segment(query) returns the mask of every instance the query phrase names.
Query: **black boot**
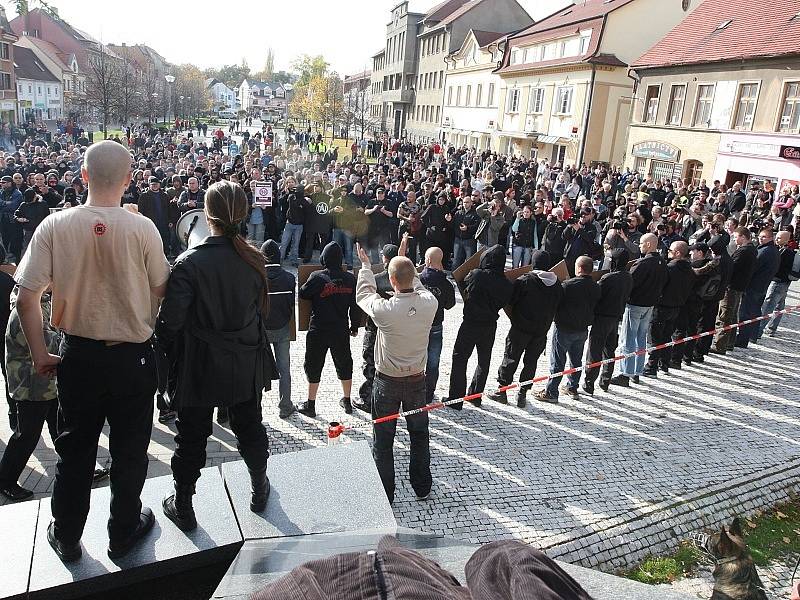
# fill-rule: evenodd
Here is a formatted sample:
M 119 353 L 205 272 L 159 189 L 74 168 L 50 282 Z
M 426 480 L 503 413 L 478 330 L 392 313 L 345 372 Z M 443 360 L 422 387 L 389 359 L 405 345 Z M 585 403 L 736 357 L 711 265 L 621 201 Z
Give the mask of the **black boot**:
M 526 396 L 528 388 L 522 387 L 518 389 L 517 398 L 517 408 L 524 408 L 526 405 Z
M 258 471 L 249 470 L 251 481 L 251 494 L 250 509 L 254 512 L 262 512 L 265 508 L 270 492 L 270 483 L 265 469 Z
M 194 484 L 179 484 L 175 482 L 175 492 L 162 500 L 163 513 L 182 531 L 191 531 L 197 528 L 197 523 L 192 503 L 192 497 L 195 492 L 195 488 Z
M 299 413 L 313 418 L 316 417 L 315 406 L 315 401 L 307 400 L 301 404 L 296 406 L 297 410 Z
M 507 394 L 506 391 L 496 391 L 498 392 L 491 393 L 487 395 L 488 399 L 497 402 L 501 404 L 508 404 Z

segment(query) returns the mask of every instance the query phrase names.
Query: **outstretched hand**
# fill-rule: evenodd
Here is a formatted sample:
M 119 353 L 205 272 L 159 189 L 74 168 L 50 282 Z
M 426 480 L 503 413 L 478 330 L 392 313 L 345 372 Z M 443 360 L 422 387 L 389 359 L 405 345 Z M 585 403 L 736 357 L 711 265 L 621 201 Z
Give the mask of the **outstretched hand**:
M 363 266 L 367 267 L 371 267 L 371 261 L 369 256 L 365 249 L 357 241 L 356 246 L 357 255 Z

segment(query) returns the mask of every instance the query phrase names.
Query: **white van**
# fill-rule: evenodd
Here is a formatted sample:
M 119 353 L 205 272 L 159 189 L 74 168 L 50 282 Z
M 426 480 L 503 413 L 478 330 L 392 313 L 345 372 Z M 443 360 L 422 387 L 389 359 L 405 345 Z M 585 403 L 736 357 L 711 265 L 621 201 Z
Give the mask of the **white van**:
M 237 118 L 236 112 L 232 110 L 228 109 L 223 109 L 225 110 L 220 110 L 218 113 L 218 117 L 220 118 L 233 120 Z

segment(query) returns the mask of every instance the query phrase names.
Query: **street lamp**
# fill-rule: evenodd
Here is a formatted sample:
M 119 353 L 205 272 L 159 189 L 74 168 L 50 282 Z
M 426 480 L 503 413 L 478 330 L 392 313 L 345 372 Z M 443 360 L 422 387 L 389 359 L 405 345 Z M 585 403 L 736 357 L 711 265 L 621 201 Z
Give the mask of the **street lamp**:
M 167 109 L 165 115 L 165 123 L 167 122 L 169 115 L 171 111 L 171 85 L 175 82 L 175 77 L 170 74 L 165 75 L 165 79 L 167 83 L 167 102 L 168 100 Z
M 184 103 L 183 105 L 184 97 L 185 96 L 181 95 L 179 96 L 180 106 L 178 113 L 179 112 L 181 116 L 182 119 L 184 110 L 183 112 Z

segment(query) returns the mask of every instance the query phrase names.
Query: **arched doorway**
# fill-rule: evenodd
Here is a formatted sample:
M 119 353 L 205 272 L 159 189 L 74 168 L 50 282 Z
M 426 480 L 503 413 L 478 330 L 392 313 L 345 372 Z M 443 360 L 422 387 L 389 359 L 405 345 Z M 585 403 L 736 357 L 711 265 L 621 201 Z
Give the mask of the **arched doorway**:
M 686 161 L 684 170 L 685 180 L 693 186 L 698 186 L 702 178 L 703 168 L 703 162 L 696 160 L 689 160 Z

